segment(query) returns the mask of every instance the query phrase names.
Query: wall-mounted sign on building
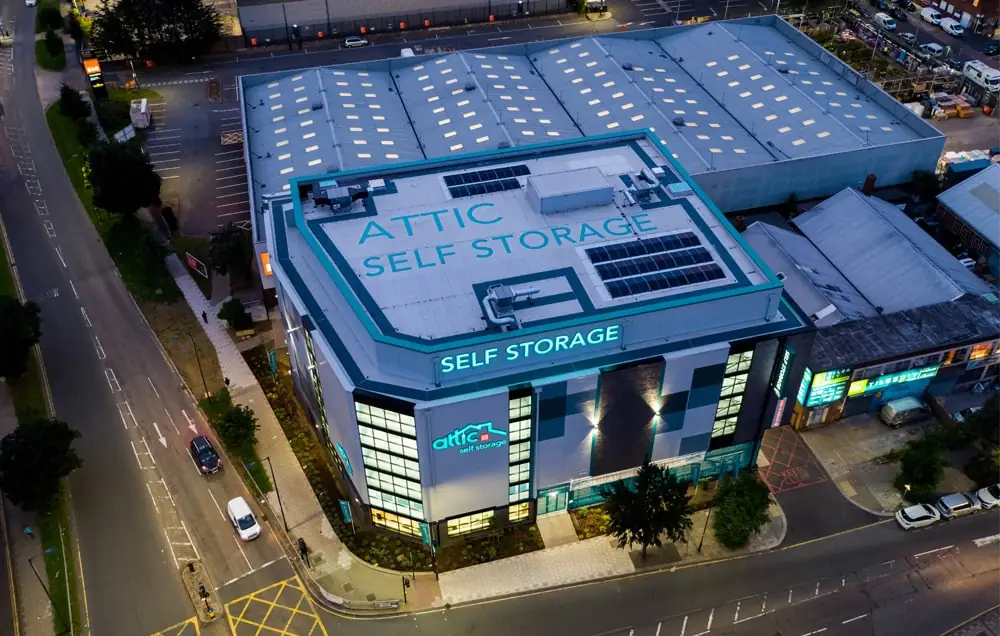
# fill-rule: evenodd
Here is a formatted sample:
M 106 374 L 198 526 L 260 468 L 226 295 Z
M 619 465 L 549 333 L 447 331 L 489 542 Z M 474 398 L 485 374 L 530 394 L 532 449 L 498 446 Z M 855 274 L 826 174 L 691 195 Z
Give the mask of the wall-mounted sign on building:
M 863 379 L 852 382 L 848 391 L 848 396 L 852 397 L 860 395 L 866 395 L 880 391 L 892 385 L 912 382 L 927 379 L 935 376 L 939 369 L 939 365 L 925 367 L 884 375 L 871 379 Z
M 827 371 L 814 376 L 808 398 L 805 407 L 814 407 L 834 402 L 842 398 L 846 392 L 851 375 L 851 368 Z
M 455 430 L 443 437 L 433 440 L 432 445 L 433 449 L 438 451 L 456 448 L 463 454 L 507 446 L 507 432 L 494 428 L 492 421 L 477 424 L 470 424 Z
M 800 404 L 805 405 L 809 390 L 813 377 L 812 370 L 805 366 L 802 378 L 797 394 L 797 402 Z
M 795 355 L 795 351 L 790 347 L 786 347 L 783 354 L 773 388 L 776 395 L 779 398 L 783 397 L 784 392 L 793 359 Z

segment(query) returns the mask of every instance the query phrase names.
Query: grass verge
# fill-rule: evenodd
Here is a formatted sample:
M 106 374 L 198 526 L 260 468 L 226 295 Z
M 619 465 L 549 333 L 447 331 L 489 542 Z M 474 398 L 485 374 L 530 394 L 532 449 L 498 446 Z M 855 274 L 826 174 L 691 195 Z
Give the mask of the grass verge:
M 108 100 L 96 100 L 95 105 L 95 111 L 102 126 L 107 134 L 111 135 L 131 124 L 130 105 L 132 99 L 146 98 L 152 101 L 162 98 L 160 94 L 154 91 L 143 89 L 139 90 L 118 88 L 108 88 Z M 137 130 L 137 136 L 141 137 L 141 141 L 145 141 L 145 131 Z
M 209 261 L 210 239 L 206 237 L 175 235 L 171 238 L 173 250 L 186 266 L 186 254 L 190 253 L 196 258 L 207 265 Z M 189 273 L 197 284 L 207 300 L 211 300 L 212 289 L 211 270 L 209 270 L 209 278 L 202 277 L 199 273 L 191 272 L 189 267 Z
M 248 476 L 252 486 L 262 493 L 267 493 L 274 489 L 267 471 L 253 446 L 232 447 L 227 445 L 226 450 L 230 460 L 238 460 L 244 469 L 240 473 L 245 481 Z M 216 392 L 211 396 L 202 398 L 198 403 L 214 429 L 218 420 L 226 415 L 234 406 L 228 389 L 223 388 Z
M 66 67 L 65 49 L 60 49 L 57 55 L 51 55 L 46 47 L 44 40 L 35 41 L 35 57 L 37 64 L 46 70 L 53 71 L 63 71 Z

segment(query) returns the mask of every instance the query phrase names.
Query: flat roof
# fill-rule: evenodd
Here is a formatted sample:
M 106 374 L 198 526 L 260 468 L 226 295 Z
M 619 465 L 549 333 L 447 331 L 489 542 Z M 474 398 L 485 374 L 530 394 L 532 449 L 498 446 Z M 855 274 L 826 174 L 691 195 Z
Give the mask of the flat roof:
M 874 87 L 794 28 L 772 16 L 573 39 L 241 77 L 251 172 L 264 192 L 274 192 L 292 177 L 476 152 L 634 130 L 652 130 L 688 173 L 695 175 L 937 137 L 941 134 Z M 284 134 L 290 143 L 276 149 Z M 310 141 L 300 137 L 314 131 Z
M 361 306 L 385 319 L 387 330 L 419 340 L 431 341 L 499 330 L 490 320 L 483 300 L 493 287 L 503 285 L 514 292 L 513 313 L 523 325 L 540 324 L 664 300 L 695 301 L 714 292 L 765 284 L 772 280 L 725 220 L 673 166 L 654 138 L 634 134 L 578 143 L 548 145 L 520 152 L 514 150 L 486 153 L 467 160 L 330 175 L 296 182 L 297 191 L 311 191 L 301 203 L 299 231 L 313 235 L 333 278 L 343 281 Z M 609 187 L 594 189 L 592 182 L 542 193 L 541 204 L 527 181 L 586 168 L 601 172 Z M 309 287 L 333 294 L 330 278 L 315 272 L 313 250 L 289 249 L 287 259 L 295 268 L 318 274 Z M 637 204 L 633 184 L 653 177 L 650 197 Z
M 995 248 L 1000 247 L 1000 184 L 1000 165 L 993 164 L 937 196 L 938 201 L 964 221 Z

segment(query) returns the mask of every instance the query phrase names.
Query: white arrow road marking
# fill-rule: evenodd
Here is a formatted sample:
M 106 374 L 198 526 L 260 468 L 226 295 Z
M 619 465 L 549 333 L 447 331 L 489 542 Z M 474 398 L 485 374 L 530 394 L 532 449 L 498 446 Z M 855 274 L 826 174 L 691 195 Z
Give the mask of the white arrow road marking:
M 191 418 L 186 411 L 182 409 L 182 413 L 188 422 L 188 427 L 192 432 L 197 434 L 197 429 L 195 424 Z
M 154 421 L 153 425 L 156 432 L 158 440 L 165 449 L 167 446 L 166 438 L 162 434 L 156 423 Z

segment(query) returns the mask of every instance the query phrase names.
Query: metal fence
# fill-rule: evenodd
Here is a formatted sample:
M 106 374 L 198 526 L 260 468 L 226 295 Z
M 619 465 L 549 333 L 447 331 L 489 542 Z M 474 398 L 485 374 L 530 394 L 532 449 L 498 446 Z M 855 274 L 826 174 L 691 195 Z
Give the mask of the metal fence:
M 412 31 L 438 27 L 480 23 L 511 18 L 563 13 L 573 10 L 573 0 L 533 0 L 478 2 L 458 8 L 426 9 L 412 10 L 405 13 L 375 15 L 367 17 L 345 19 L 337 16 L 336 0 L 302 0 L 304 1 L 239 6 L 239 15 L 244 37 L 249 46 L 285 43 L 299 39 L 306 41 L 334 37 L 403 31 Z

